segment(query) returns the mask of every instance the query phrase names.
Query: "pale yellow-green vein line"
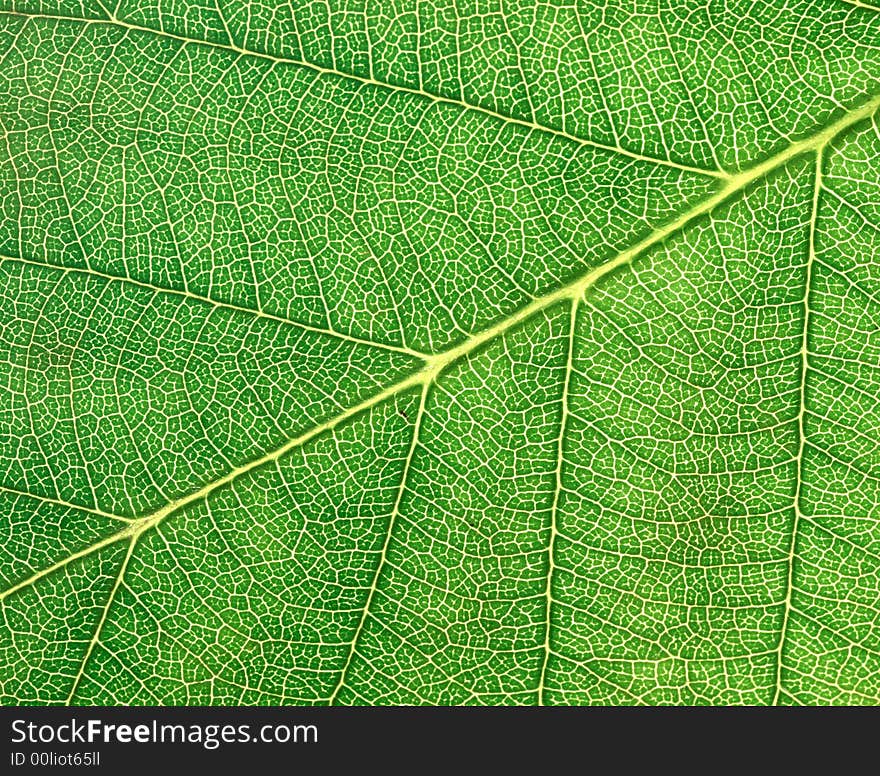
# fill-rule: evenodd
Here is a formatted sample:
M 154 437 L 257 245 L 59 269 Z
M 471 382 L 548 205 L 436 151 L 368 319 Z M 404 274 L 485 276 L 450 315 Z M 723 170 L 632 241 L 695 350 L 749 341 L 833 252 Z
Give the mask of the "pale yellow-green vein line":
M 338 681 L 328 701 L 328 705 L 333 705 L 345 682 L 346 677 L 357 650 L 357 646 L 372 606 L 377 591 L 380 578 L 387 561 L 388 550 L 397 520 L 400 513 L 400 508 L 413 458 L 418 445 L 421 426 L 425 412 L 425 408 L 430 381 L 426 380 L 423 384 L 416 418 L 414 422 L 410 446 L 402 469 L 401 480 L 395 499 L 377 566 L 360 618 L 353 635 L 345 663 L 340 672 Z
M 360 345 L 401 353 L 425 361 L 429 357 L 421 352 L 409 348 L 361 338 L 333 329 L 326 329 L 297 321 L 283 316 L 222 301 L 188 291 L 161 286 L 126 276 L 112 274 L 85 267 L 69 267 L 38 260 L 0 254 L 0 262 L 9 262 L 64 273 L 77 274 L 141 288 L 159 294 L 166 294 L 187 299 L 221 309 L 226 309 L 277 322 L 305 331 L 338 339 Z
M 612 146 L 577 136 L 564 130 L 507 115 L 488 108 L 459 99 L 450 98 L 420 89 L 379 81 L 373 78 L 318 65 L 305 60 L 273 55 L 268 53 L 244 48 L 231 43 L 227 44 L 194 38 L 125 21 L 115 17 L 100 19 L 10 11 L 0 11 L 4 15 L 92 25 L 106 25 L 177 41 L 186 44 L 230 51 L 241 56 L 247 56 L 282 64 L 302 67 L 320 75 L 336 77 L 387 90 L 411 95 L 429 100 L 435 103 L 451 105 L 468 111 L 481 114 L 507 123 L 568 140 L 582 146 L 587 146 L 652 164 L 678 169 L 689 173 L 726 179 L 730 175 L 724 171 L 696 167 L 667 159 L 647 156 L 618 146 Z
M 83 558 L 101 549 L 124 539 L 132 537 L 137 531 L 138 524 L 133 522 L 130 526 L 68 556 L 54 564 L 11 586 L 0 594 L 0 602 L 13 594 L 34 584 L 43 578 L 79 559 Z
M 576 339 L 576 324 L 580 297 L 575 297 L 571 302 L 566 369 L 562 390 L 560 428 L 557 440 L 557 463 L 555 475 L 555 484 L 550 521 L 550 538 L 548 543 L 545 600 L 544 654 L 538 682 L 538 705 L 545 706 L 545 687 L 547 670 L 551 654 L 551 638 L 553 603 L 553 581 L 556 568 L 554 555 L 558 537 L 558 515 L 563 489 L 564 451 L 564 442 L 569 420 L 569 395 L 574 366 L 574 351 Z
M 862 1 L 863 0 L 842 0 L 840 1 L 856 7 L 876 12 L 880 12 L 880 7 L 878 7 Z
M 824 128 L 814 135 L 791 145 L 780 153 L 733 177 L 713 195 L 604 264 L 557 290 L 535 300 L 501 321 L 444 352 L 426 357 L 426 365 L 422 370 L 386 388 L 377 394 L 347 409 L 263 456 L 231 470 L 222 477 L 136 521 L 124 532 L 140 534 L 160 524 L 165 518 L 183 508 L 206 497 L 216 489 L 261 466 L 278 458 L 354 416 L 410 388 L 429 384 L 449 365 L 554 304 L 568 300 L 581 299 L 586 291 L 604 276 L 629 263 L 638 255 L 676 233 L 693 220 L 705 214 L 751 184 L 805 153 L 820 149 L 846 128 L 872 115 L 880 105 L 880 94 Z M 65 564 L 60 563 L 34 577 L 38 578 Z M 110 538 L 91 548 L 96 549 L 117 539 Z M 87 548 L 75 557 L 79 557 L 93 550 Z M 26 582 L 18 585 L 15 589 L 25 586 Z
M 809 230 L 809 246 L 805 282 L 805 289 L 803 303 L 804 317 L 800 356 L 801 365 L 798 422 L 798 450 L 796 460 L 796 482 L 793 503 L 793 519 L 788 557 L 785 598 L 783 606 L 783 619 L 776 651 L 776 684 L 772 705 L 777 705 L 783 689 L 783 650 L 791 616 L 798 531 L 800 522 L 803 516 L 801 506 L 803 461 L 806 442 L 805 418 L 806 414 L 806 380 L 808 368 L 808 340 L 810 313 L 809 297 L 812 281 L 812 272 L 816 254 L 815 244 L 820 193 L 822 186 L 822 172 L 823 156 L 820 149 L 816 154 L 812 203 Z
M 112 588 L 88 646 L 85 652 L 65 703 L 70 704 L 83 677 L 88 662 L 98 642 L 102 630 L 113 602 L 124 577 L 130 559 L 137 541 L 137 535 L 133 535 L 130 539 L 128 548 L 117 575 Z
M 133 523 L 133 519 L 102 510 L 94 507 L 89 507 L 74 503 L 61 499 L 37 494 L 3 485 L 0 485 L 0 492 L 4 492 L 8 494 L 25 498 L 37 502 L 59 506 L 127 523 Z

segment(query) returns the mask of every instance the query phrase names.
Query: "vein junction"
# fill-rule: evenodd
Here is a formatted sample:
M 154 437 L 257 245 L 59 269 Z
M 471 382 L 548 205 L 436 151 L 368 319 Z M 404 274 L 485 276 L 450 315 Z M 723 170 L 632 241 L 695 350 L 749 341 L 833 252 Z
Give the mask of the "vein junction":
M 880 106 L 880 94 L 806 139 L 792 144 L 778 154 L 728 179 L 725 185 L 696 206 L 604 264 L 556 290 L 536 299 L 513 314 L 446 351 L 431 355 L 420 355 L 425 365 L 421 370 L 328 420 L 289 440 L 283 445 L 247 463 L 232 469 L 225 475 L 182 498 L 170 503 L 150 514 L 132 520 L 118 515 L 107 515 L 126 522 L 126 526 L 117 532 L 14 585 L 0 594 L 0 601 L 70 563 L 117 542 L 127 540 L 132 541 L 132 549 L 140 537 L 189 505 L 207 498 L 212 492 L 257 468 L 277 460 L 290 451 L 333 429 L 345 421 L 411 388 L 420 386 L 424 391 L 447 367 L 557 302 L 578 302 L 591 287 L 604 276 L 629 263 L 641 253 L 679 231 L 694 220 L 798 156 L 812 152 L 820 152 L 834 137 L 854 124 L 872 115 Z M 416 428 L 421 418 L 415 418 Z
M 275 56 L 264 52 L 248 49 L 234 44 L 195 39 L 174 33 L 126 22 L 111 14 L 105 19 L 91 19 L 78 17 L 23 13 L 15 11 L 6 11 L 8 15 L 72 22 L 90 25 L 103 24 L 175 40 L 185 44 L 203 46 L 230 51 L 243 56 L 249 56 L 277 63 L 300 66 L 321 75 L 332 75 L 361 83 L 425 98 L 434 102 L 452 105 L 499 119 L 505 122 L 515 124 L 570 140 L 579 144 L 609 151 L 634 159 L 677 169 L 688 172 L 726 179 L 731 177 L 724 171 L 691 166 L 666 159 L 648 156 L 631 151 L 619 145 L 608 145 L 583 138 L 560 129 L 513 117 L 461 99 L 453 99 L 420 89 L 385 82 L 336 69 L 319 66 L 307 60 Z

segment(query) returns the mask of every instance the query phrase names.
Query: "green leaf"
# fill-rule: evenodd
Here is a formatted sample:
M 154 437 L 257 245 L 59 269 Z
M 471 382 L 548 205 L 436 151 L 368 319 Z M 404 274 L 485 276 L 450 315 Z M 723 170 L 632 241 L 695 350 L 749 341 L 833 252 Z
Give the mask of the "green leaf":
M 5 704 L 847 704 L 880 702 L 880 124 L 880 11 L 857 0 L 624 2 L 318 2 L 119 0 L 3 0 L 0 6 L 0 700 Z

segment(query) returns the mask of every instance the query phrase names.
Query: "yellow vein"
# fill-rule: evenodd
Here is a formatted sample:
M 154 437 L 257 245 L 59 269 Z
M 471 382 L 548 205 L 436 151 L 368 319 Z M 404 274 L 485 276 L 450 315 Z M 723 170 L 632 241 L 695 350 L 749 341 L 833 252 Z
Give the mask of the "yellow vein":
M 550 638 L 552 622 L 553 590 L 552 586 L 555 569 L 554 555 L 558 534 L 558 515 L 561 496 L 563 489 L 563 471 L 564 441 L 569 419 L 569 394 L 574 365 L 574 354 L 577 313 L 580 299 L 576 296 L 571 303 L 567 361 L 562 393 L 560 428 L 557 444 L 557 462 L 555 487 L 551 511 L 550 537 L 547 560 L 548 565 L 545 594 L 546 615 L 545 620 L 544 655 L 538 683 L 538 705 L 545 705 L 545 685 L 547 669 L 551 653 L 551 645 Z
M 16 584 L 0 594 L 0 602 L 10 595 L 32 585 L 44 577 L 76 560 L 124 539 L 138 538 L 145 532 L 159 525 L 165 518 L 190 504 L 208 497 L 210 493 L 250 471 L 276 460 L 288 452 L 306 443 L 311 439 L 331 430 L 348 419 L 412 387 L 423 386 L 431 381 L 436 373 L 433 369 L 425 369 L 397 383 L 368 399 L 348 409 L 331 419 L 290 440 L 286 444 L 259 458 L 231 470 L 224 476 L 146 516 L 132 520 L 125 519 L 129 524 L 126 528 L 81 550 Z
M 145 289 L 157 293 L 173 295 L 209 305 L 214 308 L 226 309 L 277 322 L 317 334 L 328 336 L 356 344 L 397 352 L 426 361 L 426 354 L 407 348 L 365 339 L 331 329 L 317 327 L 274 314 L 218 300 L 188 291 L 160 286 L 125 276 L 119 276 L 84 267 L 70 267 L 37 260 L 0 254 L 0 262 L 11 262 L 33 267 L 52 270 L 61 273 L 72 273 L 94 277 L 111 282 L 117 282 Z
M 840 1 L 853 6 L 865 9 L 876 12 L 880 12 L 880 7 L 874 6 L 860 0 L 842 0 Z
M 36 573 L 24 580 L 13 585 L 4 591 L 0 593 L 0 603 L 11 595 L 34 584 L 43 578 L 61 569 L 74 562 L 121 540 L 134 537 L 138 532 L 138 523 L 133 523 L 127 527 L 81 550 L 66 557 L 62 560 Z
M 115 520 L 127 523 L 135 522 L 132 518 L 125 517 L 108 512 L 95 507 L 89 507 L 69 502 L 62 499 L 32 493 L 4 485 L 0 485 L 0 492 L 3 492 L 41 502 L 80 511 Z
M 379 81 L 373 78 L 321 66 L 305 60 L 274 55 L 229 44 L 197 39 L 124 21 L 114 17 L 106 19 L 91 19 L 79 17 L 9 11 L 0 11 L 4 15 L 92 25 L 106 25 L 177 41 L 186 44 L 230 51 L 242 56 L 254 57 L 285 65 L 299 66 L 321 75 L 326 75 L 349 80 L 387 90 L 408 94 L 430 100 L 436 103 L 450 105 L 535 131 L 562 138 L 580 145 L 622 155 L 635 160 L 677 169 L 694 174 L 725 179 L 730 176 L 727 172 L 696 167 L 666 159 L 651 157 L 618 146 L 614 146 L 583 138 L 563 130 L 523 119 L 519 119 L 464 100 L 447 97 L 420 89 Z
M 794 571 L 799 523 L 803 516 L 801 508 L 803 459 L 806 442 L 805 422 L 806 408 L 806 382 L 808 367 L 808 338 L 810 314 L 809 296 L 812 280 L 812 271 L 816 254 L 815 238 L 816 233 L 820 191 L 822 187 L 822 170 L 823 156 L 821 150 L 816 153 L 813 196 L 809 230 L 809 245 L 803 305 L 804 313 L 803 331 L 800 354 L 801 359 L 800 390 L 798 421 L 798 451 L 796 459 L 796 484 L 793 502 L 794 516 L 788 558 L 788 567 L 782 624 L 777 648 L 776 671 L 776 685 L 772 705 L 777 705 L 782 691 L 783 650 L 792 608 L 792 596 L 794 584 Z
M 535 300 L 493 326 L 472 336 L 461 344 L 441 353 L 428 356 L 424 368 L 308 431 L 291 439 L 280 447 L 250 462 L 231 470 L 222 477 L 146 516 L 135 520 L 129 528 L 112 538 L 94 545 L 96 549 L 133 533 L 140 534 L 160 524 L 165 518 L 183 508 L 206 497 L 216 489 L 259 467 L 271 462 L 349 419 L 410 388 L 428 385 L 449 365 L 554 304 L 582 298 L 585 292 L 601 278 L 620 267 L 628 264 L 638 255 L 676 233 L 693 220 L 705 214 L 733 195 L 802 154 L 821 148 L 831 139 L 848 127 L 869 116 L 880 106 L 880 94 L 860 107 L 848 113 L 813 136 L 793 144 L 777 155 L 734 177 L 715 194 L 604 264 L 556 291 Z M 62 563 L 38 575 L 34 579 L 44 576 Z M 92 550 L 83 550 L 78 558 Z M 25 586 L 28 582 L 19 584 L 15 589 Z
M 604 264 L 557 290 L 535 300 L 493 326 L 474 335 L 461 344 L 447 351 L 427 358 L 429 368 L 440 371 L 447 365 L 555 303 L 579 298 L 602 277 L 629 263 L 638 255 L 676 233 L 693 220 L 707 213 L 731 197 L 800 155 L 821 148 L 830 140 L 848 127 L 872 115 L 880 105 L 880 94 L 822 129 L 814 135 L 791 145 L 776 155 L 730 178 L 726 184 L 690 210 L 669 222 Z
M 414 425 L 409 450 L 403 466 L 400 485 L 398 490 L 374 576 L 373 580 L 358 623 L 351 641 L 351 646 L 344 665 L 341 670 L 337 684 L 328 700 L 328 705 L 334 705 L 337 697 L 344 684 L 350 665 L 356 653 L 357 645 L 370 612 L 372 603 L 376 593 L 381 574 L 386 564 L 388 551 L 395 524 L 400 513 L 400 507 L 405 490 L 411 465 L 418 443 L 420 429 L 422 420 L 425 413 L 425 407 L 430 381 L 425 381 L 421 392 L 418 412 Z
M 117 592 L 123 580 L 127 566 L 132 555 L 137 539 L 137 535 L 133 535 L 130 540 L 128 548 L 117 575 L 107 601 L 104 607 L 89 644 L 85 652 L 64 705 L 70 705 L 74 695 L 84 675 L 85 668 L 98 642 L 104 624 Z
M 433 379 L 435 371 L 431 369 L 425 369 L 389 387 L 370 398 L 348 409 L 329 420 L 290 440 L 282 446 L 259 458 L 231 470 L 221 478 L 207 484 L 191 494 L 169 504 L 148 516 L 141 518 L 133 524 L 138 535 L 160 524 L 165 518 L 192 503 L 202 500 L 216 489 L 232 482 L 248 472 L 276 460 L 295 448 L 299 447 L 316 437 L 333 429 L 344 421 L 357 415 L 414 386 L 422 386 Z

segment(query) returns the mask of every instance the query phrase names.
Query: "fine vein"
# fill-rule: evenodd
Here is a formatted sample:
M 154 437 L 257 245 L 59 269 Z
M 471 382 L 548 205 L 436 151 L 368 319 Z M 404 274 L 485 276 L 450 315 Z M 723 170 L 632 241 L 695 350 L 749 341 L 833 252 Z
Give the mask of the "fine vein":
M 880 105 L 880 94 L 807 138 L 792 144 L 778 154 L 730 178 L 727 183 L 714 194 L 612 259 L 551 293 L 537 299 L 490 327 L 473 335 L 457 346 L 426 358 L 424 368 L 300 435 L 260 457 L 230 470 L 226 475 L 171 503 L 146 516 L 134 520 L 129 527 L 79 552 L 70 558 L 80 557 L 133 534 L 138 536 L 162 523 L 166 518 L 187 506 L 208 497 L 212 492 L 243 475 L 280 457 L 351 418 L 408 389 L 418 386 L 422 388 L 433 382 L 445 368 L 557 302 L 580 300 L 588 289 L 604 276 L 629 263 L 638 255 L 676 233 L 692 221 L 708 212 L 737 193 L 800 155 L 821 149 L 840 132 L 873 114 Z M 67 563 L 63 561 L 0 594 L 0 600 Z
M 111 282 L 117 282 L 145 289 L 157 293 L 173 295 L 209 305 L 215 308 L 226 309 L 247 314 L 255 317 L 268 319 L 306 331 L 335 338 L 357 344 L 401 353 L 424 360 L 427 354 L 412 349 L 357 337 L 334 329 L 327 329 L 310 325 L 282 316 L 264 311 L 214 299 L 185 290 L 161 286 L 122 275 L 116 275 L 85 267 L 68 267 L 30 258 L 11 256 L 0 254 L 0 262 L 12 262 L 44 269 L 49 269 L 64 273 L 70 273 L 99 278 Z
M 430 383 L 426 381 L 422 388 L 417 417 L 414 423 L 410 446 L 405 460 L 395 501 L 388 525 L 376 570 L 373 576 L 373 580 L 358 623 L 355 630 L 347 657 L 339 676 L 338 681 L 328 701 L 329 705 L 333 705 L 344 684 L 350 665 L 356 653 L 357 645 L 367 619 L 371 610 L 371 606 L 377 590 L 381 574 L 386 564 L 388 550 L 400 510 L 400 506 L 405 490 L 412 461 L 418 444 L 420 428 L 425 411 L 425 406 Z
M 86 666 L 98 642 L 102 629 L 118 590 L 121 585 L 130 559 L 137 541 L 137 535 L 132 535 L 129 541 L 128 549 L 120 567 L 109 595 L 91 639 L 82 659 L 78 670 L 71 685 L 71 689 L 66 700 L 65 704 L 69 706 L 84 675 Z
M 730 176 L 724 171 L 696 167 L 666 159 L 652 157 L 617 146 L 608 145 L 574 135 L 564 130 L 507 115 L 465 100 L 446 97 L 421 89 L 383 82 L 375 79 L 335 69 L 320 66 L 305 60 L 279 56 L 237 46 L 233 43 L 223 43 L 193 38 L 178 34 L 130 23 L 114 17 L 106 19 L 92 19 L 69 16 L 24 13 L 16 11 L 1 11 L 5 15 L 69 22 L 90 25 L 107 25 L 178 41 L 182 43 L 230 51 L 242 56 L 253 57 L 277 63 L 302 67 L 316 73 L 354 81 L 387 90 L 414 95 L 438 103 L 456 106 L 465 110 L 482 114 L 504 122 L 569 140 L 575 143 L 622 155 L 632 159 L 673 168 L 696 174 L 726 179 Z
M 777 647 L 776 674 L 776 686 L 772 705 L 777 705 L 782 692 L 783 650 L 791 612 L 798 530 L 800 521 L 803 516 L 801 507 L 803 462 L 806 439 L 805 423 L 806 405 L 806 380 L 808 368 L 808 337 L 810 313 L 809 299 L 816 248 L 815 244 L 820 190 L 822 186 L 822 153 L 820 149 L 816 154 L 813 196 L 809 232 L 809 245 L 803 306 L 804 310 L 804 323 L 800 355 L 801 363 L 799 409 L 798 416 L 798 451 L 796 459 L 796 480 L 795 493 L 793 501 L 794 513 L 788 559 L 788 570 L 783 615 L 783 620 Z
M 569 398 L 570 386 L 574 369 L 574 354 L 577 314 L 580 300 L 576 297 L 571 303 L 567 361 L 561 401 L 561 410 L 560 429 L 557 441 L 557 464 L 555 476 L 555 487 L 551 511 L 550 535 L 547 554 L 547 571 L 545 595 L 545 623 L 544 652 L 538 685 L 538 705 L 545 706 L 545 682 L 551 651 L 550 637 L 552 622 L 553 594 L 552 588 L 555 569 L 554 555 L 558 533 L 558 512 L 563 489 L 564 444 L 569 418 Z

